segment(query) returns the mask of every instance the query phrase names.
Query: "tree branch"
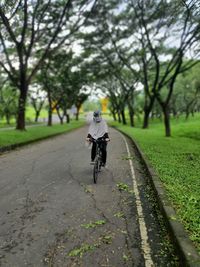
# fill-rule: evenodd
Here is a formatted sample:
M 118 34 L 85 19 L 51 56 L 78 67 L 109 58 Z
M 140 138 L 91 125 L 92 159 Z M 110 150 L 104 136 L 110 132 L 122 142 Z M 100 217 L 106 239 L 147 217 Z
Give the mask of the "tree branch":
M 0 16 L 4 25 L 6 28 L 11 38 L 14 42 L 17 48 L 18 45 L 18 42 L 15 36 L 14 32 L 13 32 L 8 20 L 3 11 L 1 7 L 0 8 Z

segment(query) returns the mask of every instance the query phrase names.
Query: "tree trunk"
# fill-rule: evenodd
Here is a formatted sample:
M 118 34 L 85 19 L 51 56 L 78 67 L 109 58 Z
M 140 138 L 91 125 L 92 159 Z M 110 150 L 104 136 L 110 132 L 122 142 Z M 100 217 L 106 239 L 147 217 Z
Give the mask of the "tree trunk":
M 51 107 L 49 107 L 48 112 L 48 119 L 47 126 L 52 126 L 52 111 Z
M 135 126 L 134 119 L 134 113 L 135 112 L 131 111 L 129 112 L 130 122 L 131 127 L 134 127 Z
M 175 107 L 172 108 L 173 117 L 176 118 L 177 118 L 177 111 Z
M 6 121 L 9 126 L 10 124 L 10 115 L 8 114 L 6 114 Z
M 124 110 L 121 110 L 122 122 L 125 126 L 127 124 L 125 116 L 125 114 Z
M 162 108 L 164 116 L 164 117 L 165 133 L 166 137 L 170 137 L 171 135 L 170 120 L 169 108 L 168 105 L 164 104 L 163 103 Z
M 117 112 L 118 116 L 118 122 L 121 123 L 121 115 L 119 111 Z
M 77 122 L 79 120 L 79 116 L 81 105 L 77 105 L 76 108 L 77 110 L 75 119 L 76 119 Z
M 79 111 L 77 109 L 76 117 L 76 121 L 80 120 L 79 119 Z
M 129 115 L 130 121 L 130 126 L 133 127 L 135 126 L 134 119 L 134 108 L 132 103 L 133 103 L 135 102 L 132 101 L 128 102 Z
M 115 112 L 113 112 L 115 111 L 111 112 L 114 120 L 115 122 L 117 120 Z
M 151 98 L 150 101 L 149 106 L 146 102 L 144 108 L 144 114 L 143 125 L 143 129 L 147 129 L 149 126 L 149 115 L 153 107 L 153 106 L 155 99 L 156 98 Z
M 60 112 L 60 108 L 58 105 L 56 108 L 57 114 L 59 118 L 61 126 L 63 124 L 63 120 L 64 116 L 62 116 Z M 65 112 L 64 113 L 65 115 Z
M 24 84 L 22 84 L 20 90 L 20 94 L 19 98 L 18 107 L 17 122 L 16 129 L 19 130 L 23 131 L 26 130 L 25 127 L 25 109 L 27 96 L 28 86 Z
M 40 111 L 36 111 L 35 116 L 35 122 L 38 122 L 39 114 L 40 116 Z
M 49 106 L 48 111 L 48 119 L 47 126 L 52 126 L 52 105 L 51 94 L 49 90 L 48 90 L 47 94 Z
M 189 114 L 190 114 L 189 110 L 186 110 L 186 114 L 185 119 L 187 120 L 189 118 Z
M 143 125 L 143 129 L 147 129 L 149 126 L 149 115 L 151 110 L 150 109 L 146 109 L 145 111 L 144 109 L 144 114 Z
M 70 123 L 70 118 L 69 114 L 66 114 L 66 123 Z

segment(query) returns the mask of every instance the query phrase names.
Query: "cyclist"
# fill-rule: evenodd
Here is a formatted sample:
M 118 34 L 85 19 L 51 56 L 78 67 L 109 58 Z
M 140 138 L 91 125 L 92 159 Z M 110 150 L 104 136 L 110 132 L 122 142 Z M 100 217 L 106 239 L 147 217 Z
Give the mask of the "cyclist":
M 102 138 L 106 141 L 103 141 L 101 146 L 102 156 L 102 166 L 105 166 L 106 162 L 107 154 L 106 148 L 107 146 L 107 142 L 110 141 L 108 134 L 108 127 L 106 122 L 103 118 L 102 120 L 101 112 L 99 110 L 95 110 L 93 114 L 93 119 L 89 127 L 88 134 L 86 140 L 89 142 L 91 142 L 92 137 L 94 139 Z M 93 142 L 91 153 L 91 164 L 93 163 L 96 155 L 96 144 L 97 143 Z

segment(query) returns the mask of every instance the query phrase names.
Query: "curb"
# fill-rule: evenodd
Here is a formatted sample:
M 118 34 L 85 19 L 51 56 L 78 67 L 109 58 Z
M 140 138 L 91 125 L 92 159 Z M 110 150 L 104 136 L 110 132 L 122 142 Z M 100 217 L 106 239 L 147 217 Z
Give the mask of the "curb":
M 57 133 L 47 136 L 42 137 L 32 140 L 27 141 L 25 142 L 14 144 L 13 144 L 6 146 L 0 147 L 0 155 L 4 153 L 4 152 L 8 152 L 24 146 L 34 143 L 44 140 L 52 138 L 57 136 L 66 134 L 72 131 L 74 131 L 78 129 L 79 129 L 85 125 L 82 125 L 82 126 L 75 128 L 73 128 L 65 132 Z
M 115 127 L 112 127 L 119 131 L 127 137 L 132 143 L 139 155 L 146 169 L 153 189 L 161 212 L 165 220 L 170 235 L 180 259 L 181 266 L 194 267 L 200 267 L 200 256 L 197 250 L 194 246 L 192 242 L 189 238 L 182 224 L 178 221 L 178 217 L 167 196 L 162 183 L 160 179 L 149 162 L 149 161 L 141 150 L 139 146 L 135 140 L 131 137 L 122 131 L 121 131 Z

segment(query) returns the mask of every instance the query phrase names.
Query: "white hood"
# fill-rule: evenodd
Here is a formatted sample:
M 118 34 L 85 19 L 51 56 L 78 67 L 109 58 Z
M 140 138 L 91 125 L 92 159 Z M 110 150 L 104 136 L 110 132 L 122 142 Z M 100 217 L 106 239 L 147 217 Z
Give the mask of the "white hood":
M 102 122 L 97 123 L 93 121 L 91 123 L 89 127 L 89 131 L 87 132 L 95 139 L 99 139 L 97 138 L 104 137 L 102 136 L 106 133 L 108 133 L 108 129 L 107 124 L 103 118 L 101 121 Z

